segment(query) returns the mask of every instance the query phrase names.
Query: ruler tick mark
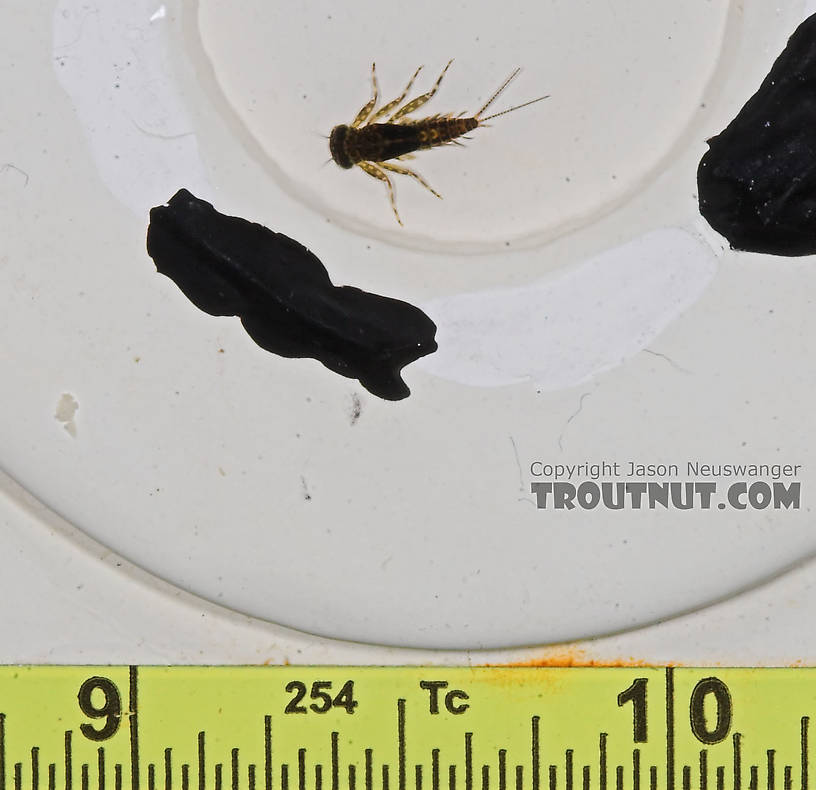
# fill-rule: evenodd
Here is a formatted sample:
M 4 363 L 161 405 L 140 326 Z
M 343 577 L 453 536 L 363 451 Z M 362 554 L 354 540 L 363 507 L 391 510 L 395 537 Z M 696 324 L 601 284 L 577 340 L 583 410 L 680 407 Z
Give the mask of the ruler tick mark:
M 198 774 L 198 790 L 205 790 L 206 776 L 206 754 L 205 731 L 199 731 L 197 738 L 197 752 Z
M 472 746 L 473 732 L 466 732 L 464 738 L 465 773 L 465 790 L 473 790 L 473 776 L 472 753 Z
M 32 790 L 39 790 L 39 748 L 35 746 L 32 747 L 30 752 L 31 762 L 31 782 Z M 772 790 L 772 788 L 768 789 Z
M 72 790 L 72 731 L 65 731 L 64 736 L 64 770 L 65 774 L 64 781 L 65 790 Z
M 665 676 L 666 700 L 666 790 L 674 790 L 675 786 L 674 766 L 675 750 L 674 727 L 674 671 L 673 667 L 666 667 Z
M 401 698 L 397 702 L 398 718 L 398 790 L 406 790 L 406 700 Z
M 339 790 L 339 734 L 336 730 L 331 733 L 331 790 Z
M 735 732 L 732 737 L 733 760 L 734 782 L 734 790 L 741 790 L 741 733 Z
M 264 718 L 264 772 L 265 790 L 272 790 L 272 746 L 271 723 L 271 716 L 267 714 Z
M 531 751 L 532 773 L 532 790 L 539 790 L 540 784 L 540 717 L 536 715 L 531 718 Z
M 129 668 L 129 728 L 131 763 L 131 786 L 132 790 L 139 790 L 139 782 L 140 778 L 139 769 L 138 715 L 138 668 L 132 664 Z
M 5 731 L 5 722 L 6 718 L 5 713 L 0 713 L 0 790 L 6 790 L 6 754 Z

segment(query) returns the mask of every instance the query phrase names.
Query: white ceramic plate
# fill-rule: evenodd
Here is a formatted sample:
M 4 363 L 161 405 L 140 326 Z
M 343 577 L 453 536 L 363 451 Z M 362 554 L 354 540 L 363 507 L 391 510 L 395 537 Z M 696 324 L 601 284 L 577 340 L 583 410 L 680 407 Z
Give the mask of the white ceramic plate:
M 0 29 L 2 95 L 8 121 L 0 130 L 0 278 L 6 297 L 0 319 L 5 406 L 0 422 L 0 464 L 18 482 L 85 532 L 166 580 L 241 611 L 318 634 L 405 645 L 481 647 L 554 641 L 623 629 L 708 603 L 779 572 L 816 549 L 806 497 L 813 477 L 810 348 L 816 275 L 810 262 L 732 253 L 697 217 L 695 171 L 706 138 L 722 129 L 758 84 L 806 11 L 803 3 L 632 2 L 465 4 L 312 3 L 306 8 L 264 2 L 59 2 L 12 5 Z M 306 243 L 322 260 L 333 280 L 418 304 L 438 324 L 439 351 L 405 369 L 412 396 L 398 403 L 384 402 L 311 360 L 284 360 L 255 347 L 235 318 L 213 318 L 196 310 L 172 282 L 158 275 L 144 248 L 148 212 L 184 186 L 224 212 L 257 221 Z M 446 198 L 441 203 L 414 183 L 397 184 L 404 229 L 396 225 L 380 183 L 329 164 L 325 136 L 334 124 L 349 121 L 368 97 L 370 63 L 376 60 L 384 94 L 397 95 L 417 64 L 426 63 L 425 88 L 451 56 L 456 58 L 428 112 L 476 109 L 517 64 L 523 67 L 502 107 L 548 92 L 550 99 L 478 129 L 466 150 L 434 150 L 418 158 L 416 167 Z M 677 463 L 686 479 L 686 462 L 799 464 L 804 504 L 800 510 L 556 510 L 536 508 L 531 464 Z

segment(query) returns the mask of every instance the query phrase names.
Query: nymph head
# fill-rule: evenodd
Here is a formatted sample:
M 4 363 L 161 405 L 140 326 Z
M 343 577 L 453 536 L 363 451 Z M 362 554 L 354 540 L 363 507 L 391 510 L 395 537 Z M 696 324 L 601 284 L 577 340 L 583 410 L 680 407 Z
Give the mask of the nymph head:
M 345 143 L 350 128 L 344 124 L 334 126 L 329 139 L 329 145 L 332 158 L 337 165 L 345 169 L 350 169 L 353 164 L 346 151 Z

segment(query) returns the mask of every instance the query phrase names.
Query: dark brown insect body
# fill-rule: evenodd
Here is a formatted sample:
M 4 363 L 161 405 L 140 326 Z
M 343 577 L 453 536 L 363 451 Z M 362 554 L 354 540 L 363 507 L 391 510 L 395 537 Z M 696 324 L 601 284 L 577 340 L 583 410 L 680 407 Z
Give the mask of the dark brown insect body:
M 547 97 L 541 97 L 493 115 L 482 117 L 483 113 L 503 91 L 520 70 L 516 69 L 480 110 L 472 116 L 436 115 L 420 119 L 410 119 L 405 117 L 426 103 L 436 92 L 452 61 L 447 64 L 431 90 L 401 106 L 421 69 L 417 70 L 400 96 L 374 112 L 379 93 L 374 65 L 372 68 L 373 97 L 362 109 L 352 123 L 335 126 L 331 133 L 329 145 L 332 157 L 336 164 L 345 169 L 357 166 L 373 177 L 385 182 L 393 210 L 398 222 L 402 224 L 396 208 L 393 186 L 386 171 L 410 176 L 438 197 L 441 197 L 413 170 L 388 160 L 411 160 L 413 152 L 452 143 L 461 145 L 458 139 L 480 126 L 487 120 L 523 107 Z M 384 124 L 375 122 L 386 117 Z
M 452 142 L 476 128 L 480 124 L 476 118 L 460 118 L 438 117 L 409 123 L 385 123 L 371 124 L 359 129 L 344 125 L 335 126 L 330 138 L 330 149 L 334 160 L 339 166 L 348 169 L 363 161 L 382 162 L 400 157 L 418 150 L 430 148 Z

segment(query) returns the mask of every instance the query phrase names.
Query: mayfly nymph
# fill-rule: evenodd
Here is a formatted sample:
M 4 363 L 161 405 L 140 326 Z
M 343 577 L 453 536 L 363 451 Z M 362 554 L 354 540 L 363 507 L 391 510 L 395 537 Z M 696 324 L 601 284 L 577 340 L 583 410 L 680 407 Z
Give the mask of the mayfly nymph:
M 487 116 L 483 115 L 521 70 L 516 69 L 473 116 L 449 113 L 420 118 L 407 117 L 432 99 L 452 62 L 451 59 L 429 91 L 403 104 L 422 68 L 417 69 L 400 95 L 392 101 L 375 110 L 379 97 L 379 88 L 374 64 L 372 64 L 372 96 L 349 125 L 343 124 L 335 126 L 331 133 L 329 145 L 333 161 L 342 168 L 347 169 L 357 166 L 369 175 L 385 183 L 393 211 L 399 224 L 403 225 L 396 207 L 394 189 L 388 172 L 410 176 L 437 197 L 442 198 L 419 174 L 405 166 L 388 161 L 393 160 L 403 161 L 413 159 L 413 152 L 448 144 L 462 145 L 460 139 L 486 121 L 548 98 L 543 96 Z

